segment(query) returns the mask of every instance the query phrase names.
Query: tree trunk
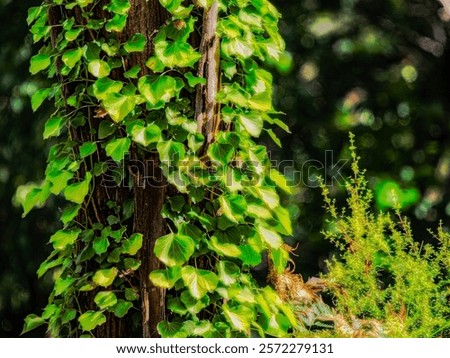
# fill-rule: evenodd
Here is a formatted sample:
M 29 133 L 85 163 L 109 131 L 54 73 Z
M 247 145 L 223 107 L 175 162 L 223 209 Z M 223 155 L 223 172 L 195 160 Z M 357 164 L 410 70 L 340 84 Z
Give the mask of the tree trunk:
M 160 213 L 167 194 L 167 187 L 155 155 L 146 156 L 132 147 L 130 155 L 133 160 L 131 164 L 125 163 L 126 168 L 125 172 L 133 176 L 134 187 L 132 191 L 123 185 L 111 187 L 102 186 L 102 176 L 95 179 L 95 188 L 89 205 L 85 208 L 89 218 L 106 226 L 110 210 L 107 205 L 108 200 L 115 200 L 119 205 L 131 197 L 134 201 L 134 214 L 132 228 L 128 234 L 139 233 L 143 234 L 144 240 L 143 246 L 139 254 L 139 258 L 142 262 L 139 272 L 129 279 L 136 283 L 139 287 L 142 312 L 142 320 L 141 333 L 135 332 L 130 317 L 120 319 L 109 313 L 107 322 L 95 330 L 94 335 L 98 337 L 131 337 L 141 335 L 145 337 L 158 337 L 156 325 L 165 318 L 165 293 L 163 289 L 153 287 L 149 279 L 150 272 L 161 267 L 161 262 L 153 255 L 153 250 L 156 239 L 165 234 L 165 223 Z M 148 74 L 149 70 L 144 64 L 152 54 L 151 39 L 155 32 L 170 16 L 157 0 L 131 0 L 131 6 L 126 27 L 120 35 L 122 43 L 136 33 L 144 34 L 149 41 L 145 52 L 132 53 L 124 71 L 114 71 L 112 76 L 116 79 L 123 79 L 123 72 L 136 65 L 140 65 L 142 74 Z M 51 7 L 49 13 L 49 20 L 51 25 L 58 25 L 65 19 L 73 16 L 78 24 L 83 24 L 84 20 L 79 8 L 75 7 L 73 11 L 67 10 L 63 7 Z M 88 126 L 70 130 L 72 139 L 82 143 L 91 139 Z M 97 291 L 86 294 L 81 294 L 78 298 L 80 306 L 87 310 L 96 308 L 93 300 Z M 110 4 L 109 0 L 103 0 L 94 8 L 95 16 L 100 19 L 108 15 L 103 10 L 104 5 Z M 82 114 L 94 124 L 100 121 L 95 120 L 93 111 L 87 110 Z M 74 90 L 70 84 L 63 88 L 64 97 L 69 97 Z M 97 153 L 97 162 L 104 162 L 108 159 L 105 153 L 102 151 Z M 54 26 L 52 30 L 52 43 L 55 44 L 55 40 L 59 33 L 59 26 Z M 92 169 L 86 166 L 85 171 Z M 104 33 L 105 38 L 109 35 Z

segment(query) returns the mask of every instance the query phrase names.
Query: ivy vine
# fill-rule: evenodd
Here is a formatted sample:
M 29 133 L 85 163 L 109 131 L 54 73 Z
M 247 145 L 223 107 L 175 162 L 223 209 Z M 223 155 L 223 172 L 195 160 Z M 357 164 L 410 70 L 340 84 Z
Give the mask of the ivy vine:
M 249 336 L 252 331 L 261 336 L 287 336 L 298 328 L 298 321 L 291 309 L 270 286 L 260 288 L 250 273 L 251 268 L 259 265 L 266 253 L 272 273 L 284 273 L 289 260 L 289 247 L 285 245 L 282 236 L 293 235 L 288 211 L 281 205 L 278 190 L 291 191 L 282 174 L 272 167 L 266 148 L 254 141 L 265 131 L 279 144 L 278 139 L 271 128 L 276 125 L 288 131 L 272 104 L 272 77 L 264 65 L 278 60 L 285 47 L 278 30 L 279 12 L 266 0 L 160 0 L 160 4 L 170 13 L 170 19 L 153 34 L 137 33 L 125 40 L 121 40 L 131 6 L 130 0 L 112 0 L 104 9 L 111 16 L 96 18 L 98 0 L 47 0 L 41 6 L 30 8 L 28 19 L 34 41 L 45 43 L 31 60 L 30 73 L 45 72 L 54 83 L 51 87 L 39 89 L 31 99 L 35 112 L 47 98 L 54 101 L 55 111 L 45 124 L 43 139 L 58 140 L 50 149 L 45 178 L 40 185 L 31 188 L 23 203 L 24 216 L 34 207 L 44 204 L 51 195 L 62 195 L 68 203 L 61 215 L 62 228 L 51 236 L 50 242 L 54 250 L 37 271 L 40 278 L 51 269 L 55 279 L 54 288 L 41 315 L 28 315 L 25 324 L 25 332 L 45 323 L 51 336 L 90 336 L 113 315 L 120 318 L 140 310 L 138 293 L 131 278 L 141 265 L 137 255 L 146 239 L 141 232 L 131 233 L 129 223 L 133 215 L 132 198 L 120 202 L 112 198 L 108 203 L 107 224 L 91 217 L 86 209 L 95 191 L 96 179 L 109 173 L 110 164 L 98 159 L 101 151 L 119 168 L 126 168 L 130 148 L 157 155 L 165 177 L 176 192 L 168 197 L 162 213 L 167 225 L 167 234 L 156 240 L 154 253 L 167 268 L 151 272 L 149 279 L 154 285 L 168 290 L 168 320 L 159 323 L 158 330 L 161 337 L 224 337 Z M 67 10 L 81 9 L 83 23 L 64 16 L 57 25 L 49 24 L 49 10 L 60 6 Z M 141 75 L 141 66 L 128 67 L 130 55 L 144 52 L 148 45 L 155 49 L 146 64 L 151 74 Z M 78 304 L 78 296 L 94 292 L 94 306 L 87 310 Z M 89 138 L 73 138 L 72 130 L 84 126 L 89 127 Z M 192 37 L 203 30 L 203 42 L 193 46 Z M 111 175 L 116 185 L 128 184 L 121 175 Z M 55 25 L 59 28 L 57 37 L 51 35 Z M 211 76 L 216 65 L 217 77 Z

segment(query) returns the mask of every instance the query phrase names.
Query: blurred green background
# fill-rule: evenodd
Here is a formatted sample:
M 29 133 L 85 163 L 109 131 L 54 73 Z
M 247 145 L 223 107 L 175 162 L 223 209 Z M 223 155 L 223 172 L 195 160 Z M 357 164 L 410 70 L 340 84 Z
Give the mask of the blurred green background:
M 450 49 L 448 45 L 450 24 L 450 0 L 299 0 L 291 1 L 275 0 L 275 4 L 283 14 L 281 30 L 286 40 L 288 52 L 276 66 L 276 106 L 285 113 L 284 119 L 290 126 L 292 134 L 279 133 L 283 146 L 282 150 L 270 143 L 273 158 L 281 161 L 292 181 L 299 184 L 296 194 L 284 199 L 295 221 L 295 236 L 291 243 L 298 244 L 297 270 L 307 277 L 325 269 L 323 262 L 330 254 L 331 247 L 322 238 L 320 232 L 326 221 L 316 175 L 324 176 L 337 200 L 343 200 L 345 193 L 341 185 L 342 180 L 331 180 L 349 174 L 349 164 L 340 172 L 339 158 L 348 158 L 348 131 L 355 132 L 360 155 L 375 195 L 375 210 L 384 210 L 392 205 L 390 194 L 394 189 L 406 213 L 410 216 L 417 240 L 425 241 L 431 239 L 426 229 L 435 228 L 441 220 L 448 228 L 450 220 Z M 30 106 L 30 96 L 46 79 L 28 76 L 28 61 L 34 50 L 25 20 L 28 8 L 41 2 L 34 0 L 0 0 L 0 19 L 3 29 L 0 34 L 0 329 L 0 337 L 17 337 L 22 329 L 23 319 L 28 313 L 37 312 L 46 304 L 51 277 L 38 281 L 34 273 L 49 251 L 48 238 L 57 227 L 58 202 L 53 199 L 46 207 L 33 211 L 23 220 L 15 196 L 20 194 L 20 186 L 43 178 L 48 145 L 42 139 L 43 122 L 48 114 L 44 109 L 33 115 Z M 33 335 L 43 335 L 42 330 Z

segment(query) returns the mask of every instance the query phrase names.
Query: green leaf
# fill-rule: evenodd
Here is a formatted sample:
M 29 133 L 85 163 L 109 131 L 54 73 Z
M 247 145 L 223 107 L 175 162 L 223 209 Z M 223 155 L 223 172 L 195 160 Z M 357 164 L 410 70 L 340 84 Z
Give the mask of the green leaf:
M 289 256 L 289 252 L 281 247 L 281 248 L 274 250 L 271 251 L 271 256 L 273 264 L 273 266 L 277 272 L 278 274 L 282 274 L 285 271 L 290 258 Z
M 223 308 L 223 312 L 227 320 L 231 325 L 235 329 L 241 332 L 248 334 L 251 324 L 254 322 L 255 318 L 253 310 L 247 306 L 241 305 L 233 307 L 229 307 L 226 303 L 222 306 Z
M 131 255 L 135 256 L 140 249 L 141 249 L 143 242 L 143 235 L 141 234 L 133 234 L 129 239 L 123 242 L 122 247 L 122 253 Z
M 99 100 L 104 100 L 108 98 L 111 94 L 116 94 L 120 92 L 121 91 L 123 87 L 123 83 L 120 81 L 115 81 L 110 79 L 106 77 L 98 79 L 97 79 L 92 88 L 93 88 L 93 92 L 95 97 Z
M 223 195 L 219 198 L 220 206 L 224 215 L 230 220 L 235 223 L 238 223 L 243 220 L 245 211 L 247 207 L 247 203 L 244 197 L 240 195 L 236 194 L 232 194 L 227 196 Z
M 209 146 L 208 151 L 207 150 L 208 155 L 212 160 L 221 164 L 224 166 L 228 166 L 228 165 L 233 157 L 234 153 L 234 148 L 231 144 L 223 143 L 218 143 L 216 142 Z
M 130 1 L 128 0 L 112 0 L 111 3 L 111 4 L 108 8 L 108 10 L 117 14 L 124 15 L 126 15 L 129 11 L 131 7 Z
M 84 28 L 77 28 L 75 29 L 71 29 L 66 31 L 64 34 L 65 39 L 70 42 L 76 40 L 81 33 L 82 33 L 83 29 Z
M 61 318 L 62 325 L 63 324 L 65 324 L 71 321 L 76 318 L 77 312 L 75 309 L 69 309 L 65 311 Z
M 195 250 L 195 242 L 188 236 L 177 234 L 172 233 L 162 237 L 157 240 L 155 244 L 154 251 L 155 255 L 166 265 L 170 267 L 182 265 L 190 259 Z
M 133 79 L 138 78 L 138 76 L 141 70 L 141 68 L 139 65 L 135 65 L 129 70 L 124 73 L 124 77 L 129 79 Z
M 51 58 L 49 55 L 43 54 L 38 54 L 34 56 L 33 56 L 30 61 L 30 66 L 29 70 L 32 75 L 36 74 L 41 71 L 47 68 L 51 65 Z
M 64 230 L 60 230 L 51 236 L 50 241 L 53 245 L 54 249 L 61 251 L 65 249 L 68 245 L 73 245 L 79 236 L 82 230 L 78 229 L 74 229 L 76 230 L 69 230 L 71 231 Z
M 188 17 L 193 7 L 193 5 L 192 5 L 187 8 L 181 5 L 183 2 L 183 0 L 160 0 L 161 5 L 165 7 L 172 15 L 183 18 Z
M 125 156 L 129 151 L 131 143 L 131 140 L 128 138 L 115 138 L 108 142 L 108 143 L 105 148 L 106 152 L 107 155 L 117 162 L 119 162 L 123 160 Z
M 71 69 L 80 61 L 83 54 L 83 50 L 82 48 L 78 48 L 76 49 L 72 49 L 65 52 L 62 56 L 62 61 L 67 67 Z
M 21 335 L 26 333 L 39 327 L 45 324 L 46 324 L 46 322 L 43 318 L 38 316 L 34 314 L 29 314 L 25 319 L 23 330 L 22 329 Z
M 40 89 L 38 90 L 32 95 L 31 102 L 33 112 L 35 112 L 42 104 L 52 93 L 53 92 L 53 88 L 43 88 L 45 89 Z
M 192 72 L 189 72 L 183 75 L 187 79 L 189 86 L 194 87 L 195 87 L 199 84 L 206 85 L 206 79 L 201 77 L 197 77 L 192 74 Z
M 113 267 L 109 269 L 103 269 L 96 271 L 92 279 L 93 279 L 94 283 L 102 287 L 107 287 L 111 285 L 116 277 L 118 273 L 118 269 L 114 267 Z
M 147 43 L 147 39 L 146 38 L 143 34 L 137 33 L 132 36 L 124 45 L 124 49 L 129 53 L 136 52 L 143 52 L 145 49 Z
M 212 250 L 216 252 L 218 254 L 222 256 L 234 257 L 238 257 L 241 253 L 239 247 L 231 243 L 225 242 L 221 242 L 218 238 L 217 236 L 212 236 L 210 240 L 208 242 L 208 247 Z
M 104 139 L 111 135 L 112 134 L 117 130 L 117 128 L 115 124 L 108 120 L 103 120 L 105 121 L 100 122 L 98 133 L 99 140 L 100 139 Z
M 47 172 L 46 178 L 52 185 L 51 184 L 50 190 L 52 194 L 57 195 L 61 193 L 67 186 L 68 181 L 72 179 L 74 175 L 74 173 L 73 172 L 65 171 L 53 170 L 48 173 Z
M 110 244 L 107 236 L 102 236 L 94 239 L 93 244 L 93 248 L 96 254 L 99 255 L 103 254 L 108 251 L 107 250 Z
M 262 131 L 263 127 L 263 120 L 261 116 L 256 114 L 248 113 L 250 114 L 243 114 L 238 117 L 239 122 L 242 126 L 251 136 L 255 137 L 259 137 Z
M 55 282 L 54 289 L 54 295 L 56 296 L 61 295 L 67 292 L 73 284 L 75 282 L 75 278 L 71 277 L 67 277 L 63 279 L 64 278 L 59 277 Z
M 184 159 L 186 155 L 186 151 L 185 147 L 183 143 L 176 142 L 171 139 L 167 141 L 162 141 L 157 144 L 157 148 L 160 158 L 161 162 L 165 165 L 172 165 L 170 164 L 176 165 L 180 161 Z
M 283 235 L 285 235 L 289 236 L 293 235 L 293 231 L 292 224 L 290 216 L 289 211 L 281 206 L 279 206 L 274 210 L 277 220 L 277 224 L 275 227 L 277 231 Z
M 194 49 L 188 42 L 184 42 L 178 41 L 170 42 L 162 40 L 155 42 L 155 52 L 158 59 L 160 61 L 167 67 L 172 69 L 176 67 L 193 67 L 198 61 L 201 57 L 201 54 Z
M 113 307 L 113 312 L 115 316 L 119 318 L 123 318 L 133 306 L 134 305 L 130 302 L 120 299 L 116 305 L 117 306 Z
M 61 265 L 63 263 L 64 259 L 64 257 L 59 257 L 58 259 L 54 260 L 50 260 L 48 259 L 43 262 L 42 262 L 37 271 L 38 278 L 40 278 L 49 270 L 56 267 Z
M 64 225 L 66 225 L 70 222 L 77 216 L 80 209 L 81 209 L 81 205 L 77 204 L 79 205 L 73 205 L 64 209 L 60 219 Z
M 135 142 L 145 147 L 149 146 L 152 143 L 158 143 L 161 137 L 161 130 L 159 126 L 155 124 L 151 124 L 146 126 L 139 124 L 132 126 L 130 134 L 134 142 Z
M 90 172 L 86 173 L 85 179 L 81 182 L 73 184 L 67 187 L 64 191 L 64 195 L 67 200 L 77 204 L 82 204 L 89 191 L 89 188 L 90 182 L 92 178 L 92 174 Z
M 227 261 L 218 261 L 217 265 L 216 265 L 220 281 L 226 286 L 229 286 L 237 282 L 241 274 L 240 268 L 235 264 L 233 262 Z
M 265 242 L 271 247 L 275 249 L 279 249 L 283 244 L 283 240 L 279 234 L 274 230 L 259 223 L 256 227 L 258 233 Z
M 169 103 L 171 99 L 177 95 L 183 86 L 184 85 L 171 76 L 153 76 L 145 76 L 140 78 L 138 82 L 138 88 L 140 92 L 144 97 L 152 109 L 159 109 L 164 107 L 165 103 Z
M 104 291 L 97 293 L 97 294 L 94 299 L 94 301 L 100 309 L 105 309 L 113 306 L 116 305 L 117 301 L 117 297 L 113 292 L 109 291 Z
M 116 14 L 111 20 L 109 20 L 105 27 L 105 30 L 109 32 L 122 32 L 126 25 L 127 21 L 127 15 Z
M 98 78 L 102 78 L 107 77 L 110 73 L 111 69 L 107 62 L 106 62 L 102 60 L 98 59 L 96 60 L 90 61 L 88 65 L 88 71 L 94 76 Z
M 270 180 L 276 184 L 278 188 L 279 188 L 288 194 L 293 194 L 293 188 L 288 182 L 285 176 L 277 170 L 272 168 L 269 175 Z
M 181 273 L 184 284 L 188 287 L 191 294 L 194 298 L 199 299 L 206 295 L 206 293 L 214 291 L 218 284 L 219 279 L 215 273 L 209 271 L 197 269 L 191 266 L 186 266 L 182 268 L 182 273 Z
M 186 338 L 187 336 L 186 332 L 183 331 L 183 324 L 179 322 L 170 322 L 162 321 L 164 322 L 160 322 L 157 326 L 158 333 L 160 334 L 162 338 Z
M 278 137 L 273 131 L 272 129 L 267 129 L 269 130 L 266 130 L 269 135 L 274 142 L 278 145 L 278 147 L 282 148 L 281 140 Z
M 169 267 L 163 270 L 155 270 L 150 273 L 149 278 L 155 286 L 167 289 L 172 289 L 175 285 L 177 281 L 181 278 L 181 268 L 177 266 L 173 267 Z
M 46 182 L 40 187 L 36 187 L 32 184 L 31 186 L 27 185 L 23 187 L 23 191 L 26 192 L 25 199 L 21 203 L 23 207 L 24 212 L 22 216 L 25 217 L 34 207 L 39 206 L 44 204 L 50 195 L 50 183 Z
M 76 0 L 77 4 L 82 8 L 83 8 L 93 3 L 95 1 L 93 0 Z
M 43 139 L 47 139 L 51 137 L 56 137 L 60 135 L 61 131 L 64 127 L 65 123 L 65 119 L 61 117 L 53 117 L 48 120 L 47 121 L 44 128 Z
M 259 265 L 262 261 L 262 257 L 260 253 L 253 246 L 249 245 L 242 245 L 238 248 L 240 248 L 241 253 L 239 257 L 245 265 L 254 266 L 252 267 Z
M 84 142 L 79 149 L 80 151 L 80 157 L 83 158 L 87 157 L 91 155 L 96 152 L 97 148 L 97 146 L 95 142 Z
M 105 110 L 106 110 L 113 120 L 114 122 L 118 123 L 122 121 L 125 117 L 133 111 L 136 105 L 136 101 L 135 96 L 122 95 L 115 93 L 113 94 L 109 94 L 102 102 Z
M 106 317 L 102 312 L 94 311 L 90 310 L 82 314 L 78 319 L 79 322 L 83 331 L 90 331 L 103 324 L 106 323 Z
M 191 295 L 189 291 L 185 291 L 181 294 L 180 299 L 182 303 L 183 303 L 186 308 L 188 312 L 194 315 L 198 314 L 203 308 L 207 307 L 210 303 L 210 299 L 208 295 L 203 296 L 201 299 L 197 299 Z

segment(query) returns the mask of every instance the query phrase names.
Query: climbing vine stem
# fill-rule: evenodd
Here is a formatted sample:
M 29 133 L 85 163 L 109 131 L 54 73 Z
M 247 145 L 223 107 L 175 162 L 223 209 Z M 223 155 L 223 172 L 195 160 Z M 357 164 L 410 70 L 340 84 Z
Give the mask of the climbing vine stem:
M 25 322 L 24 332 L 46 323 L 51 336 L 95 336 L 105 334 L 108 322 L 117 322 L 118 334 L 135 335 L 140 329 L 144 337 L 153 333 L 143 328 L 155 315 L 144 301 L 157 292 L 164 309 L 157 324 L 157 333 L 164 337 L 229 337 L 257 335 L 286 336 L 299 329 L 297 320 L 291 309 L 270 286 L 260 287 L 251 276 L 251 269 L 267 258 L 271 274 L 284 273 L 289 259 L 289 249 L 282 238 L 293 234 L 289 214 L 281 205 L 278 190 L 291 192 L 283 175 L 271 166 L 266 148 L 254 141 L 265 131 L 277 142 L 272 126 L 287 129 L 272 106 L 272 77 L 265 64 L 276 62 L 285 48 L 278 30 L 279 12 L 266 0 L 181 0 L 139 1 L 49 0 L 29 10 L 28 22 L 34 41 L 44 45 L 30 61 L 31 74 L 45 73 L 53 83 L 50 87 L 39 89 L 31 99 L 35 112 L 47 98 L 53 100 L 56 110 L 45 123 L 44 138 L 56 142 L 50 149 L 45 178 L 40 185 L 31 186 L 23 204 L 25 215 L 34 207 L 45 203 L 50 195 L 61 195 L 68 202 L 61 215 L 62 228 L 50 237 L 53 251 L 37 272 L 39 277 L 52 271 L 55 281 L 48 304 L 40 315 L 29 315 Z M 163 21 L 155 30 L 140 22 L 140 31 L 129 32 L 136 12 L 154 12 L 156 5 Z M 139 229 L 151 215 L 165 219 L 147 231 Z M 142 208 L 157 208 L 160 201 L 162 211 L 149 215 Z M 159 233 L 147 252 L 144 248 L 151 239 L 149 232 Z M 156 263 L 148 264 L 150 258 L 157 258 Z

